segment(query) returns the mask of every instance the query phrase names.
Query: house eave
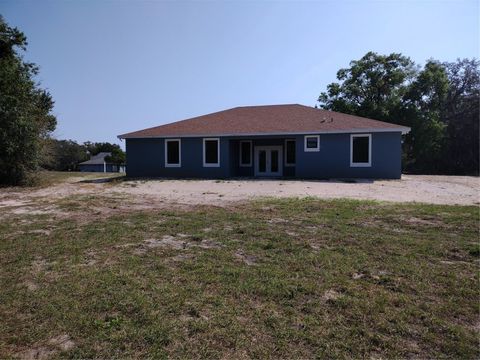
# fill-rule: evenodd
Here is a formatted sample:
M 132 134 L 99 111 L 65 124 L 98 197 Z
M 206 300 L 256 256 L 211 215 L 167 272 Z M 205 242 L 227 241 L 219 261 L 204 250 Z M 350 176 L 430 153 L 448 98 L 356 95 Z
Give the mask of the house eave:
M 328 130 L 292 132 L 282 132 L 260 133 L 219 133 L 197 134 L 178 134 L 164 135 L 142 136 L 138 136 L 126 134 L 118 135 L 118 139 L 140 139 L 163 138 L 171 138 L 216 137 L 239 137 L 262 136 L 280 136 L 303 135 L 331 134 L 360 133 L 371 133 L 394 132 L 401 132 L 402 134 L 406 134 L 412 130 L 408 127 L 398 127 L 394 128 L 367 128 L 357 129 L 335 130 Z

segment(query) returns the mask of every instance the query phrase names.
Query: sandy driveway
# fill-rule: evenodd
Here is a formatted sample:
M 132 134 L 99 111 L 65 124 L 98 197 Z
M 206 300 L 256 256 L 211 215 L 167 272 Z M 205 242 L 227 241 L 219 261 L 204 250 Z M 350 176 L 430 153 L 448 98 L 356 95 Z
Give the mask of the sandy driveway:
M 82 177 L 73 177 L 62 183 L 42 189 L 11 190 L 0 190 L 0 207 L 9 206 L 19 206 L 36 198 L 46 198 L 51 199 L 68 197 L 72 195 L 130 195 L 137 203 L 148 202 L 187 204 L 225 205 L 237 201 L 241 201 L 263 197 L 295 197 L 346 198 L 401 202 L 417 202 L 439 204 L 454 204 L 471 205 L 480 204 L 480 178 L 459 176 L 436 176 L 406 175 L 400 180 L 383 180 L 377 181 L 363 180 L 353 183 L 338 181 L 257 180 L 134 180 L 109 183 L 101 182 L 82 182 Z
M 400 202 L 419 202 L 439 204 L 462 204 L 467 205 L 480 204 L 480 179 L 475 177 L 449 176 L 410 176 L 405 176 L 400 180 L 376 181 L 364 180 L 353 183 L 338 181 L 250 180 L 228 180 L 224 181 L 198 180 L 136 181 L 137 185 L 132 187 L 131 184 L 122 184 L 122 190 L 138 195 L 151 195 L 167 199 L 171 201 L 189 204 L 218 204 L 262 197 L 303 197 L 364 199 Z

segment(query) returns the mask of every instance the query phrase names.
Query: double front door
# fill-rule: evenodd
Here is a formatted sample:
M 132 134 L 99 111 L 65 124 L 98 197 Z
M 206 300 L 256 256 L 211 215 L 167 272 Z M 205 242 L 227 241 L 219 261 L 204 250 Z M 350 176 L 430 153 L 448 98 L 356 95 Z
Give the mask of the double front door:
M 255 157 L 255 176 L 266 176 L 264 177 L 273 176 L 282 176 L 282 146 L 256 146 L 254 151 Z

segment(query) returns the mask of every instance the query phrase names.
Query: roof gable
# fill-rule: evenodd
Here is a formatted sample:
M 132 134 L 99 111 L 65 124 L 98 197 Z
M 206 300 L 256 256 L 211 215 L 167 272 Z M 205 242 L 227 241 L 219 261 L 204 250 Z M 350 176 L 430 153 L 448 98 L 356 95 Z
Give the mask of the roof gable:
M 324 133 L 392 131 L 409 132 L 410 128 L 394 124 L 366 118 L 295 104 L 275 105 L 238 107 L 159 126 L 120 135 L 119 138 L 185 137 L 190 136 L 230 136 L 253 135 L 272 135 L 291 134 Z

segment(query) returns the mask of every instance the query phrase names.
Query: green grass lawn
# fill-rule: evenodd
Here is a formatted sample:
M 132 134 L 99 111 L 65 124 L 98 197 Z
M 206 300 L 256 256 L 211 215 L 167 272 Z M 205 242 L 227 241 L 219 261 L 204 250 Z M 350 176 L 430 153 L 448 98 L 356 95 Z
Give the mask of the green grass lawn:
M 307 200 L 267 200 L 229 208 L 197 207 L 190 210 L 137 211 L 98 219 L 92 214 L 89 221 L 43 215 L 17 215 L 0 218 L 0 236 L 0 358 L 30 355 L 84 358 L 141 357 L 216 358 L 302 358 L 323 357 L 346 358 L 382 357 L 395 358 L 479 358 L 479 207 L 392 204 L 360 201 L 323 201 Z M 79 209 L 73 204 L 63 204 L 65 209 Z

